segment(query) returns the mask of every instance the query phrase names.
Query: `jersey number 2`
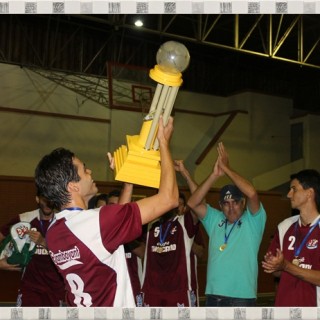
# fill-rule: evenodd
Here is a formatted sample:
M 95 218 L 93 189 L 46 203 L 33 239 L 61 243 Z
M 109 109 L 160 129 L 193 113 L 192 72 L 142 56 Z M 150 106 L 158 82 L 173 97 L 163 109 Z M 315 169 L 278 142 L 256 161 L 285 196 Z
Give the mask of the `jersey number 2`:
M 288 239 L 290 243 L 289 242 L 288 249 L 289 250 L 294 250 L 294 246 L 296 238 L 294 236 L 290 236 Z

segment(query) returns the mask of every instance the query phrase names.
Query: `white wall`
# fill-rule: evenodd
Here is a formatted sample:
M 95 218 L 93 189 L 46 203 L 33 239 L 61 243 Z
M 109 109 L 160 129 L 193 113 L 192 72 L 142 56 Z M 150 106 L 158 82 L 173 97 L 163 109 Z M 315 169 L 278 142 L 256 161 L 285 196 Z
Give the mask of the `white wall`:
M 88 167 L 93 168 L 95 179 L 102 180 L 106 178 L 107 167 L 104 154 L 108 151 L 107 138 L 109 134 L 109 125 L 105 123 L 66 119 L 46 116 L 41 116 L 8 112 L 0 112 L 0 175 L 19 176 L 33 176 L 35 167 L 42 156 L 55 148 L 60 147 L 68 148 L 75 152 L 79 157 L 83 157 Z M 97 118 L 102 119 L 109 119 L 110 113 L 108 109 L 81 96 L 74 92 L 56 84 L 29 70 L 12 65 L 0 64 L 0 107 L 15 108 L 37 111 Z
M 79 120 L 74 120 L 44 116 L 6 112 L 0 112 L 0 175 L 33 176 L 34 168 L 42 156 L 57 147 L 61 146 L 72 149 L 93 171 L 94 179 L 112 181 L 113 178 L 108 169 L 106 158 L 106 151 L 113 151 L 121 145 L 126 143 L 126 134 L 135 135 L 140 133 L 144 114 L 140 113 L 108 109 L 70 90 L 56 84 L 26 69 L 11 65 L 0 64 L 0 106 L 5 107 L 97 118 L 110 120 L 110 124 Z M 238 113 L 233 121 L 221 137 L 229 152 L 231 165 L 238 171 L 250 179 L 276 169 L 290 162 L 290 117 L 292 113 L 292 101 L 288 99 L 247 92 L 227 97 L 218 97 L 187 92 L 180 89 L 174 108 L 214 114 L 235 110 L 243 110 L 248 114 Z M 226 120 L 227 116 L 212 117 L 205 115 L 197 115 L 177 111 L 175 115 L 175 129 L 171 147 L 174 158 L 183 159 L 199 183 L 210 173 L 217 155 L 215 145 L 201 164 L 196 167 L 195 162 Z M 307 135 L 311 145 L 315 147 L 319 125 L 316 119 L 310 118 L 308 123 L 309 127 Z M 317 162 L 312 159 L 309 164 L 318 166 Z M 217 186 L 223 185 L 227 181 L 222 179 Z

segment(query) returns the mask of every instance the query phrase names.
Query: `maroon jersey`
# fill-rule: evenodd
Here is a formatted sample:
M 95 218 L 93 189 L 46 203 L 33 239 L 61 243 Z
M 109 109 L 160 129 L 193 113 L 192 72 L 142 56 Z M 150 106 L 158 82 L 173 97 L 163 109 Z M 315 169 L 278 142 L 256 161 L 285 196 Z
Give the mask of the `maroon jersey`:
M 198 263 L 198 259 L 195 253 L 191 250 L 190 254 L 191 272 L 191 287 L 196 296 L 196 305 L 199 306 L 198 278 L 197 271 Z M 199 228 L 194 238 L 194 243 L 203 247 L 204 247 L 204 241 L 202 233 L 200 228 Z
M 41 246 L 37 245 L 37 248 L 29 263 L 24 270 L 22 276 L 18 300 L 18 306 L 59 306 L 64 299 L 65 292 L 63 280 L 50 257 L 47 249 Z M 31 224 L 31 229 L 39 231 L 44 238 L 51 221 L 45 220 L 40 220 L 40 214 L 39 209 L 21 214 L 12 220 L 7 224 L 1 228 L 1 232 L 5 237 L 9 234 L 11 225 L 21 221 L 28 222 Z
M 194 224 L 190 212 L 182 216 L 176 216 L 162 223 L 160 219 L 150 226 L 146 239 L 146 251 L 144 261 L 144 267 L 142 279 L 142 290 L 144 297 L 144 304 L 147 306 L 194 306 L 194 295 L 191 294 L 191 276 L 190 255 L 193 238 L 199 226 Z
M 141 233 L 141 223 L 140 210 L 136 203 L 131 203 L 124 205 L 104 206 L 100 208 L 82 211 L 76 208 L 71 208 L 56 214 L 56 220 L 50 227 L 47 234 L 47 243 L 51 257 L 58 268 L 64 279 L 67 292 L 67 304 L 71 306 L 104 306 L 131 307 L 135 306 L 124 252 L 123 243 L 127 243 L 137 238 Z
M 319 221 L 314 221 L 310 226 L 304 226 L 300 224 L 299 216 L 294 216 L 285 220 L 279 224 L 278 229 L 268 250 L 275 254 L 277 248 L 280 248 L 283 252 L 285 259 L 291 262 L 297 257 L 299 261 L 299 267 L 307 269 L 320 270 L 320 247 L 319 243 L 320 235 Z M 306 307 L 310 306 L 315 307 L 320 305 L 319 287 L 298 278 L 286 272 L 282 272 L 276 295 L 275 306 L 287 307 L 294 306 Z M 300 248 L 302 250 L 298 252 Z
M 137 306 L 142 306 L 140 305 L 139 304 L 139 295 L 141 291 L 141 285 L 140 278 L 142 274 L 142 263 L 140 258 L 135 254 L 131 251 L 133 250 L 135 245 L 132 243 L 124 245 L 124 246 L 127 264 L 130 278 L 134 297 Z

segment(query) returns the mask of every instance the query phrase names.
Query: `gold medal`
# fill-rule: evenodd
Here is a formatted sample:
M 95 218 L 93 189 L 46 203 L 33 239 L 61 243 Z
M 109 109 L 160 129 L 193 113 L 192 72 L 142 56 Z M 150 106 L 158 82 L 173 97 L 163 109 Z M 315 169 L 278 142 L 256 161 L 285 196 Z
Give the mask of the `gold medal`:
M 298 258 L 294 258 L 292 261 L 292 265 L 293 264 L 297 266 L 299 266 L 300 262 Z
M 158 247 L 157 250 L 158 253 L 162 253 L 163 249 L 162 247 Z
M 227 233 L 227 228 L 228 222 L 227 217 L 224 222 L 225 226 L 225 229 L 224 242 L 219 248 L 219 249 L 221 252 L 225 250 L 227 246 L 227 243 L 232 231 L 233 231 L 235 226 L 237 225 L 239 228 L 241 224 L 241 222 L 240 218 L 236 220 L 236 221 L 232 223 L 232 226 L 228 234 Z M 223 226 L 223 225 L 224 224 L 220 225 Z M 231 222 L 230 223 L 231 225 Z

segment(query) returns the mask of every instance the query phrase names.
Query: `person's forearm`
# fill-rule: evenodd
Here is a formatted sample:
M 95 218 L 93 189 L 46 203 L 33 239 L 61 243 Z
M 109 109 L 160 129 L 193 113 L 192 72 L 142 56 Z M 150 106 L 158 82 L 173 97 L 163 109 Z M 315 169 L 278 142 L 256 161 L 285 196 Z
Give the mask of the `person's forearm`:
M 229 167 L 224 167 L 223 169 L 225 173 L 240 190 L 249 198 L 253 197 L 256 193 L 256 191 L 253 185 L 246 179 Z
M 193 179 L 190 174 L 188 170 L 185 170 L 182 174 L 187 183 L 191 194 L 193 194 L 196 189 L 197 189 L 198 185 Z
M 122 189 L 119 199 L 119 202 L 117 203 L 122 204 L 129 203 L 131 201 L 133 188 L 133 184 L 129 183 L 124 183 Z
M 161 174 L 159 190 L 158 194 L 162 197 L 164 201 L 169 201 L 170 206 L 178 205 L 178 199 L 179 195 L 178 188 L 174 166 L 173 161 L 169 148 L 169 144 L 167 142 L 163 142 L 160 144 L 161 164 Z
M 157 138 L 159 142 L 160 152 L 160 164 L 161 168 L 160 177 L 160 184 L 158 194 L 137 201 L 138 206 L 139 206 L 142 223 L 143 225 L 155 219 L 169 211 L 179 206 L 179 195 L 174 164 L 170 153 L 169 144 L 173 130 L 173 118 L 170 116 L 165 127 L 163 124 L 163 118 L 160 116 Z
M 302 280 L 317 286 L 320 286 L 320 270 L 315 270 L 305 269 L 295 265 L 289 261 L 285 260 L 284 262 L 284 266 L 283 271 L 287 272 L 296 277 Z
M 207 179 L 193 192 L 187 203 L 188 206 L 192 209 L 196 208 L 198 205 L 202 203 L 208 192 L 213 184 L 218 178 L 219 177 L 213 174 L 215 173 L 211 173 Z
M 139 200 L 137 203 L 140 209 L 142 224 L 148 223 L 156 219 L 163 214 L 171 210 L 179 205 L 178 199 L 179 195 L 175 171 L 172 158 L 169 150 L 169 146 L 164 142 L 160 143 L 161 165 L 161 171 L 160 184 L 158 192 L 156 195 Z
M 252 183 L 240 175 L 229 167 L 226 167 L 223 169 L 225 173 L 247 198 L 248 202 L 247 203 L 251 213 L 254 214 L 259 211 L 260 205 L 259 197 L 257 192 Z
M 39 243 L 36 244 L 38 244 L 44 248 L 48 249 L 47 248 L 47 244 L 45 238 L 41 237 L 41 241 L 40 239 Z

